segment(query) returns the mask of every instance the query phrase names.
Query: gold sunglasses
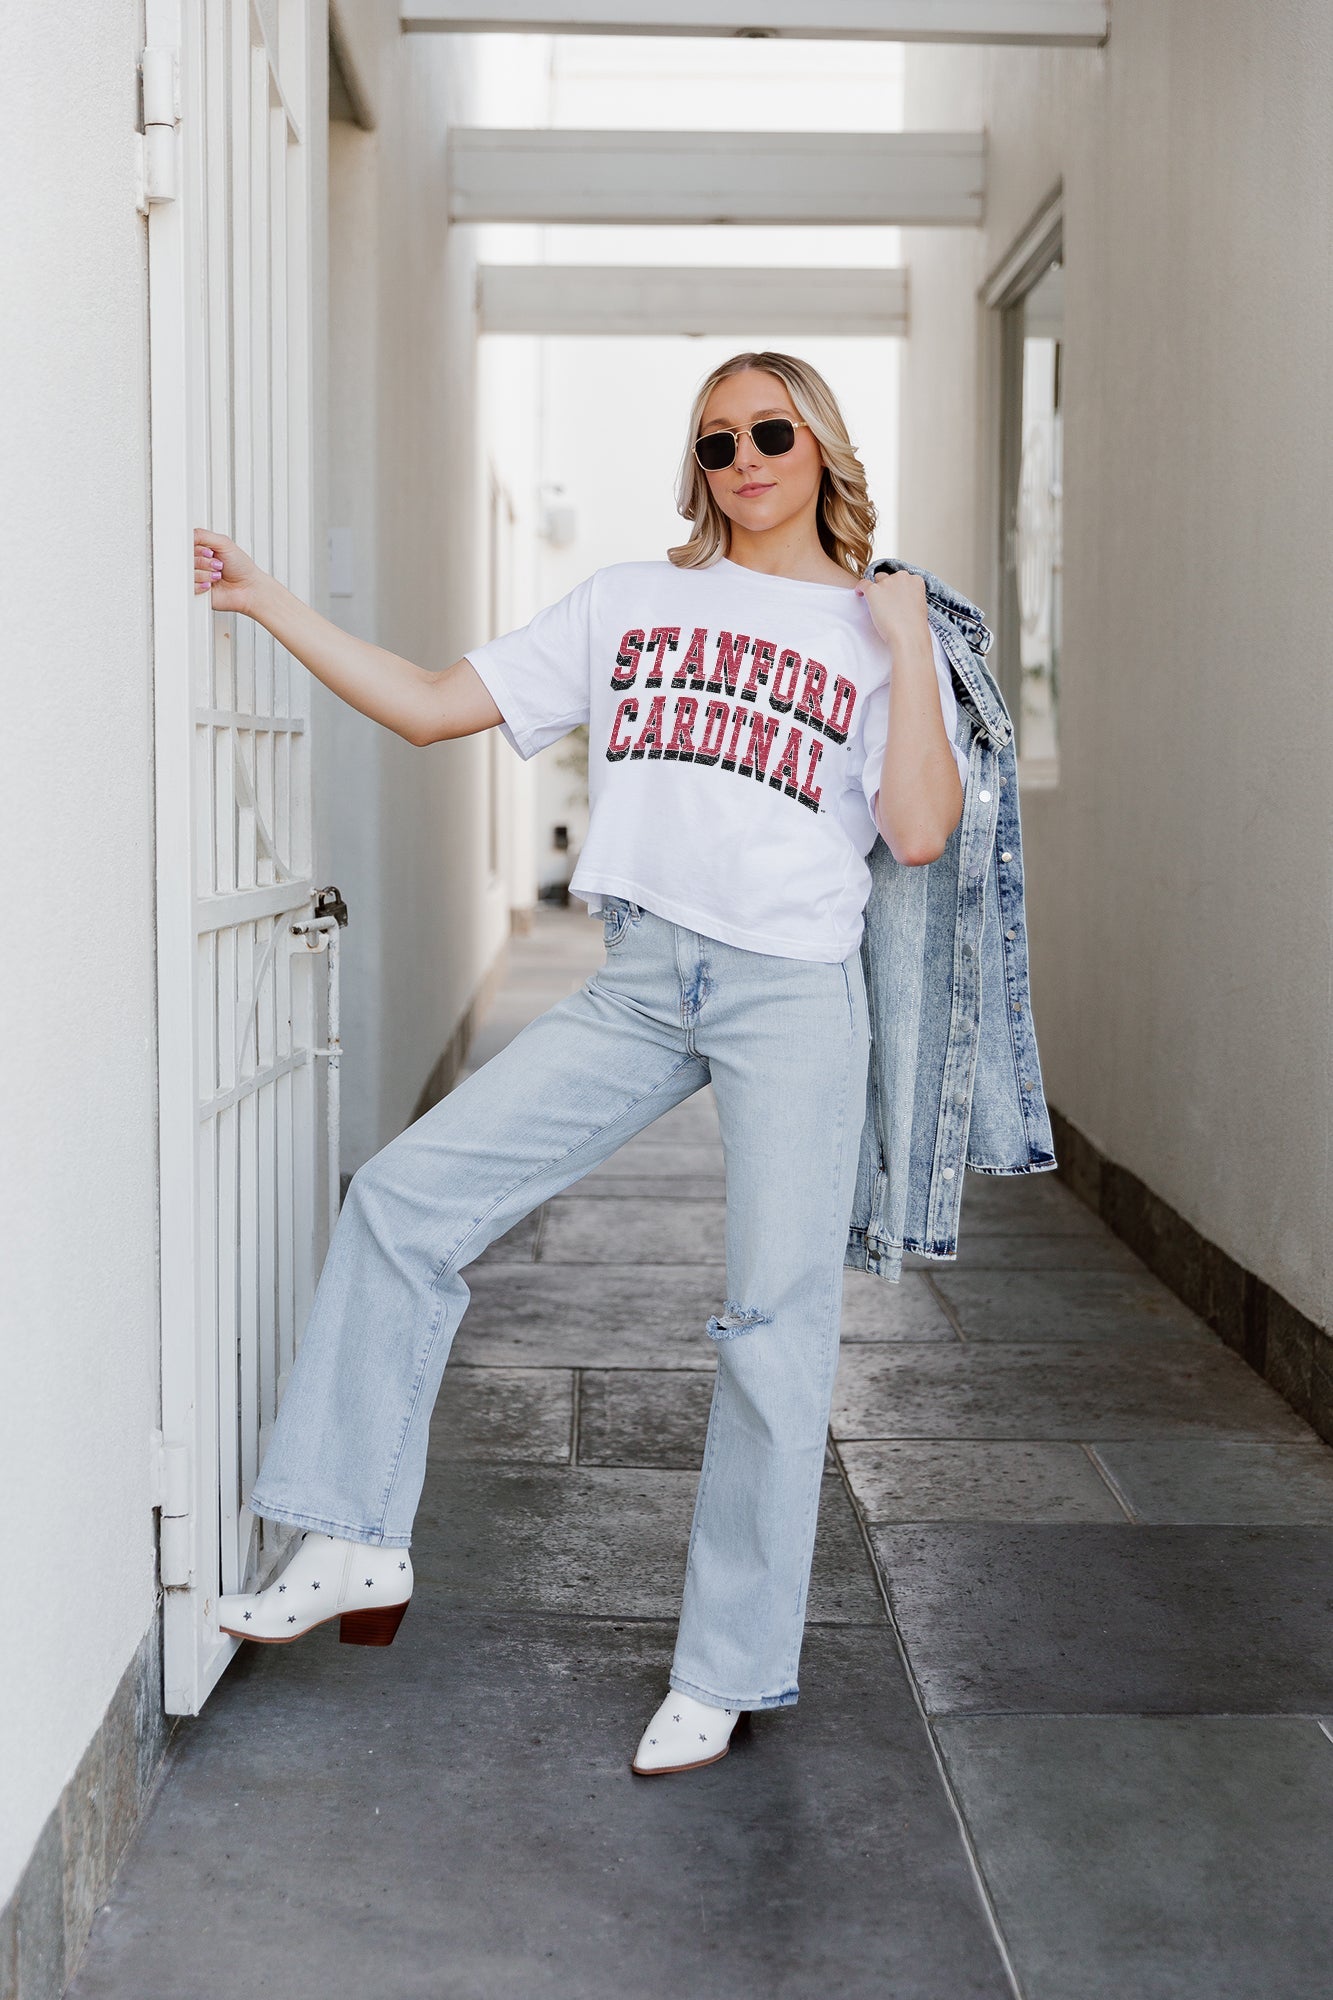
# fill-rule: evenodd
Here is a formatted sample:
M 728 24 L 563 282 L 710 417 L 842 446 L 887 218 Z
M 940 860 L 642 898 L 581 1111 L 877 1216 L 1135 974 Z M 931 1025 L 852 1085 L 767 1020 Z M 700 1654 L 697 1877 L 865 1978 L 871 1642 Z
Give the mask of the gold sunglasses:
M 721 429 L 708 432 L 696 440 L 693 449 L 697 462 L 706 471 L 720 471 L 734 464 L 741 436 L 749 436 L 756 451 L 767 458 L 789 453 L 794 447 L 796 429 L 809 426 L 803 421 L 779 417 L 759 420 L 752 426 L 737 430 Z

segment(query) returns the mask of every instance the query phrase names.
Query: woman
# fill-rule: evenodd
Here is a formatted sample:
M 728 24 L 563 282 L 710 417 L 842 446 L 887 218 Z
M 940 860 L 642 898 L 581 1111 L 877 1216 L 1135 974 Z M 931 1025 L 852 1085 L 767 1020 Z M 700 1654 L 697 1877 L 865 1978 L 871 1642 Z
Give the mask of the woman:
M 839 1331 L 842 1273 L 866 1100 L 868 1031 L 859 946 L 876 834 L 908 868 L 938 858 L 962 814 L 966 754 L 953 746 L 956 712 L 946 659 L 929 625 L 923 579 L 907 569 L 866 579 L 875 514 L 835 399 L 814 369 L 788 355 L 738 355 L 707 377 L 694 406 L 677 499 L 693 533 L 667 560 L 602 569 L 519 630 L 434 673 L 349 636 L 296 600 L 223 536 L 196 535 L 196 585 L 218 608 L 254 617 L 339 696 L 418 745 L 499 727 L 526 758 L 582 722 L 590 726 L 590 828 L 571 887 L 605 915 L 606 965 L 353 1176 L 251 1505 L 257 1514 L 307 1530 L 283 1575 L 261 1592 L 221 1600 L 222 1630 L 279 1643 L 339 1615 L 344 1639 L 388 1644 L 411 1594 L 410 1531 L 424 1476 L 429 1418 L 452 1339 L 470 1297 L 461 1272 L 488 1244 L 687 1095 L 712 1082 L 726 1157 L 728 1301 L 709 1327 L 719 1358 L 668 1695 L 646 1727 L 631 1768 L 644 1775 L 695 1769 L 724 1755 L 740 1712 L 793 1704 Z

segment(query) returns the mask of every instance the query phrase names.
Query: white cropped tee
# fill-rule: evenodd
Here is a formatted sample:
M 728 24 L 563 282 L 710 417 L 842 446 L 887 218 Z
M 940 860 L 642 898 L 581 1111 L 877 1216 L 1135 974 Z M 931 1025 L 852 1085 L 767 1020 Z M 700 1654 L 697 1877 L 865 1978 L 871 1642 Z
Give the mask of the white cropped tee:
M 595 910 L 605 894 L 619 896 L 698 933 L 756 952 L 829 962 L 846 959 L 859 943 L 870 882 L 866 858 L 877 834 L 873 816 L 887 735 L 892 655 L 856 589 L 762 575 L 723 558 L 704 569 L 681 569 L 666 561 L 617 564 L 598 571 L 523 627 L 466 654 L 502 713 L 504 734 L 522 757 L 528 758 L 582 723 L 589 725 L 590 826 L 570 885 Z M 942 717 L 952 743 L 959 723 L 947 661 L 932 632 Z M 966 752 L 954 744 L 960 775 L 966 780 Z

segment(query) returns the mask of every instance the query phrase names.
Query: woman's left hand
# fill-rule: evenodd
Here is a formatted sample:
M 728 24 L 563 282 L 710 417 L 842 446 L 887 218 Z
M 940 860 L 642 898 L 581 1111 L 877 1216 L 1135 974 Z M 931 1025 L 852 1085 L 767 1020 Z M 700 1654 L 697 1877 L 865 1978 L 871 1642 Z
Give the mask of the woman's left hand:
M 928 629 L 926 589 L 923 579 L 910 570 L 902 569 L 892 572 L 881 571 L 856 587 L 865 599 L 877 630 L 884 640 L 891 643 L 905 632 Z

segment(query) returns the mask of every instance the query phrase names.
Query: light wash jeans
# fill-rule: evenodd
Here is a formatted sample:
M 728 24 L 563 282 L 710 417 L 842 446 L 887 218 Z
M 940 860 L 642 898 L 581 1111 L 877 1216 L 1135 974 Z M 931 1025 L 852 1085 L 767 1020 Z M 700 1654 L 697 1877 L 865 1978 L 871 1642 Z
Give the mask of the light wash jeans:
M 866 1098 L 868 1036 L 860 954 L 832 964 L 754 954 L 683 929 L 620 899 L 606 899 L 606 964 L 360 1169 L 351 1181 L 251 1504 L 257 1515 L 367 1543 L 406 1546 L 424 1480 L 429 1421 L 453 1337 L 470 1298 L 461 1271 L 495 1239 L 711 1078 L 725 1151 L 727 1299 L 707 1329 L 717 1342 L 717 1372 L 690 1542 L 671 1685 L 713 1705 L 757 1709 L 793 1703 L 839 1335 L 843 1264 Z M 634 1313 L 634 1271 L 626 1269 L 625 1312 Z

